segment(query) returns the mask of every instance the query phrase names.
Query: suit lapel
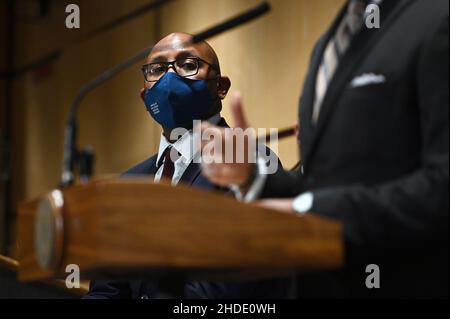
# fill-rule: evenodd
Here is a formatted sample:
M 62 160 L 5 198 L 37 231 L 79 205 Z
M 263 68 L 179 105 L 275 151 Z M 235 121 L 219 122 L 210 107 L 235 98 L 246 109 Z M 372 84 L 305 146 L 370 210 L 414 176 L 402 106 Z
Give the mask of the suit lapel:
M 201 165 L 193 162 L 192 161 L 184 173 L 180 181 L 181 182 L 190 185 L 192 185 L 195 180 L 199 175 L 201 171 Z
M 157 171 L 157 156 L 154 156 L 151 161 L 149 167 L 148 165 L 148 169 L 145 172 L 146 175 L 156 175 Z
M 149 174 L 150 175 L 154 175 L 152 176 L 156 175 L 157 171 L 156 161 L 155 163 L 151 168 Z
M 406 5 L 412 2 L 411 0 L 405 0 L 387 1 L 382 2 L 387 5 L 381 8 L 381 20 L 382 29 L 368 29 L 364 27 L 362 31 L 355 36 L 349 49 L 340 62 L 337 70 L 333 79 L 330 83 L 329 88 L 325 96 L 316 129 L 313 129 L 313 137 L 309 148 L 304 156 L 307 164 L 317 145 L 329 119 L 332 114 L 336 109 L 337 101 L 342 93 L 345 89 L 352 76 L 363 60 L 368 54 L 370 50 L 377 42 L 381 37 L 389 28 L 389 26 L 402 11 Z M 312 110 L 311 115 L 303 123 L 308 122 L 312 127 Z M 329 41 L 334 32 L 331 31 L 331 35 L 327 36 Z M 382 13 L 389 12 L 388 9 L 392 9 L 388 15 Z M 391 8 L 387 7 L 395 4 L 395 7 Z M 314 102 L 309 105 L 312 109 Z M 323 45 L 326 47 L 328 41 Z M 313 81 L 315 85 L 316 76 Z

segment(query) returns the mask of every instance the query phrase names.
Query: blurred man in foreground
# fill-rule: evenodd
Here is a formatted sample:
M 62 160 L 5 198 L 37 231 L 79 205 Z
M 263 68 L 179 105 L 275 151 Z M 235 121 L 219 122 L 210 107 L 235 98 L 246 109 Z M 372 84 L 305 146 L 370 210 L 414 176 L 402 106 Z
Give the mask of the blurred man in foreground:
M 299 297 L 355 297 L 448 297 L 449 245 L 449 2 L 445 0 L 395 0 L 373 1 L 349 0 L 329 30 L 318 42 L 313 52 L 300 103 L 300 117 L 302 169 L 295 173 L 283 172 L 265 176 L 265 182 L 259 193 L 259 198 L 276 198 L 260 202 L 263 206 L 275 209 L 283 213 L 301 215 L 314 213 L 343 222 L 346 251 L 346 264 L 341 270 L 299 276 L 298 284 Z M 203 173 L 211 182 L 221 185 L 239 184 L 244 192 L 255 177 L 256 164 L 210 163 L 203 166 Z M 240 97 L 235 97 L 231 105 L 237 128 L 248 128 Z M 372 287 L 366 283 L 366 267 L 374 264 L 380 269 L 380 287 Z M 368 29 L 366 13 L 377 6 L 381 13 L 381 28 Z M 205 123 L 202 129 L 222 133 L 222 129 Z M 223 134 L 223 143 L 232 147 L 234 141 Z

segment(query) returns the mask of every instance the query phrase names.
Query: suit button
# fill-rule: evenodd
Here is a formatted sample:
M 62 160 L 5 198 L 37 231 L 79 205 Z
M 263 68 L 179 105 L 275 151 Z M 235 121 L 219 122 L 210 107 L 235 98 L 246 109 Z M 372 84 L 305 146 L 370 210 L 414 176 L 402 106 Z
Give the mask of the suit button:
M 143 295 L 139 298 L 142 300 L 150 299 L 149 298 L 149 296 L 147 295 Z

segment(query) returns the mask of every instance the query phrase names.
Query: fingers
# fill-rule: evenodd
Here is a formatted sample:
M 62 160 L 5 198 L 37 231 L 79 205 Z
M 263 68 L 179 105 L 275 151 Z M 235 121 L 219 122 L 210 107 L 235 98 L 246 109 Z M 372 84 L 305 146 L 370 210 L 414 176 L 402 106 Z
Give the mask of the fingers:
M 294 214 L 293 205 L 293 199 L 269 199 L 267 200 L 263 200 L 256 203 L 257 206 L 268 209 L 277 211 L 282 213 L 289 214 Z
M 202 170 L 203 174 L 208 180 L 217 185 L 224 186 L 228 186 L 232 184 L 240 185 L 247 181 L 251 170 L 248 163 L 229 163 L 226 159 L 226 149 L 234 149 L 231 157 L 238 153 L 236 148 L 234 135 L 224 128 L 217 127 L 207 122 L 202 122 L 200 131 L 202 136 L 201 144 L 202 156 Z M 236 128 L 240 128 L 246 130 L 249 126 L 243 110 L 241 94 L 237 93 L 232 96 L 230 105 L 231 109 L 231 114 Z M 240 146 L 245 155 L 249 153 L 245 151 L 248 144 Z
M 220 165 L 212 163 L 213 164 L 203 164 L 202 167 L 202 173 L 208 180 L 214 184 L 219 186 L 226 187 L 230 185 L 228 181 L 225 177 L 223 171 L 223 165 Z
M 214 163 L 202 163 L 202 172 L 205 177 L 212 182 L 217 185 L 227 187 L 231 185 L 243 185 L 248 179 L 248 177 L 252 169 L 252 166 L 247 164 L 236 164 Z
M 242 97 L 240 93 L 236 91 L 231 98 L 230 106 L 232 118 L 233 118 L 235 128 L 241 128 L 245 130 L 249 127 L 243 108 L 242 101 Z

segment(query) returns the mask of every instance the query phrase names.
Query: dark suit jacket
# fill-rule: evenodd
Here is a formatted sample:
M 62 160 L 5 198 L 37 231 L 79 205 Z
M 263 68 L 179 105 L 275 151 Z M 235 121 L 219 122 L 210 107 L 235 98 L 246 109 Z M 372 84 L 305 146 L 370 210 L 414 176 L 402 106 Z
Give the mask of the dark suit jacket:
M 343 15 L 344 11 L 315 48 L 300 103 L 301 148 L 303 162 L 303 173 L 281 172 L 269 177 L 263 197 L 292 197 L 311 190 L 314 195 L 313 211 L 324 216 L 338 219 L 343 223 L 346 247 L 346 266 L 339 271 L 318 273 L 300 277 L 298 289 L 302 297 L 448 297 L 449 216 L 449 0 L 385 0 L 381 6 L 381 29 L 364 29 L 354 40 L 341 62 L 323 103 L 321 115 L 317 125 L 311 123 L 315 94 L 316 75 L 326 46 Z M 368 264 L 377 264 L 381 271 L 381 290 L 368 290 L 365 284 L 366 276 L 365 269 Z M 386 81 L 358 87 L 351 87 L 352 79 L 365 74 L 383 75 Z
M 185 297 L 189 299 L 241 299 L 258 298 L 281 299 L 292 297 L 292 291 L 293 283 L 291 278 L 277 278 L 277 279 L 247 283 L 231 284 L 199 282 L 190 282 L 185 284 Z M 157 283 L 153 282 L 138 281 L 128 282 L 93 281 L 86 299 L 98 299 L 102 298 L 111 299 L 124 299 L 154 298 L 159 291 Z M 228 193 L 229 189 L 224 189 L 210 183 L 201 173 L 201 168 L 198 164 L 192 163 L 185 172 L 180 182 L 198 188 L 209 190 L 214 190 Z M 155 175 L 157 171 L 157 154 L 147 160 L 126 172 L 124 176 L 149 175 Z M 219 126 L 227 126 L 223 118 Z

